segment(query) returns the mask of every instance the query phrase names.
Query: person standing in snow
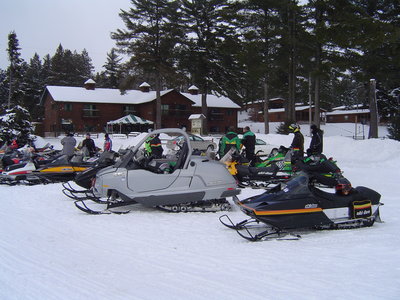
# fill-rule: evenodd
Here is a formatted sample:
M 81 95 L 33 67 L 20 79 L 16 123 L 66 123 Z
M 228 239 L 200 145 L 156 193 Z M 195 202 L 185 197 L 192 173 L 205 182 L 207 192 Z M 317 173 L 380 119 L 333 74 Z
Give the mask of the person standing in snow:
M 314 124 L 312 124 L 310 128 L 311 129 L 312 137 L 310 144 L 309 149 L 307 149 L 307 155 L 317 155 L 322 154 L 323 150 L 323 131 L 320 129 Z
M 219 143 L 219 152 L 220 158 L 224 157 L 226 153 L 228 153 L 231 148 L 235 148 L 238 152 L 239 150 L 240 152 L 241 142 L 236 132 L 235 132 L 233 126 L 229 127 L 228 131 L 221 139 Z
M 65 137 L 61 140 L 61 144 L 63 145 L 62 154 L 63 154 L 67 155 L 69 159 L 74 155 L 75 147 L 76 143 L 76 139 L 74 138 L 72 133 L 67 133 Z
M 293 162 L 299 159 L 302 159 L 304 155 L 304 137 L 302 133 L 300 131 L 300 126 L 297 124 L 290 124 L 288 128 L 290 132 L 294 133 L 294 137 L 293 139 L 290 147 L 292 151 L 292 162 Z
M 90 133 L 87 133 L 85 138 L 82 143 L 82 148 L 85 146 L 89 153 L 90 158 L 91 156 L 92 158 L 95 154 L 96 152 L 96 147 L 94 141 L 91 137 Z
M 105 135 L 105 139 L 103 149 L 104 151 L 108 151 L 108 152 L 112 151 L 112 141 L 109 136 L 107 132 Z
M 244 132 L 243 137 L 241 141 L 242 146 L 244 147 L 245 157 L 251 162 L 254 160 L 255 156 L 255 151 L 256 137 L 254 133 L 250 130 L 249 126 L 247 126 L 244 128 Z

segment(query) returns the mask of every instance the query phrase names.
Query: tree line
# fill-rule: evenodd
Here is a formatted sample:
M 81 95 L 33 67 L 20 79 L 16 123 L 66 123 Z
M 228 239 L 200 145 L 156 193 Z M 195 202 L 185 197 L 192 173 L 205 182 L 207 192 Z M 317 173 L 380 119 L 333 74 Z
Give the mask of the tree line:
M 0 98 L 3 103 L 8 99 L 34 108 L 46 84 L 80 86 L 88 77 L 94 77 L 99 86 L 126 89 L 136 88 L 142 81 L 147 81 L 158 91 L 157 104 L 157 124 L 161 124 L 161 105 L 159 91 L 165 88 L 174 88 L 181 91 L 193 84 L 199 88 L 202 95 L 203 114 L 207 115 L 206 98 L 207 93 L 217 93 L 227 96 L 239 104 L 277 97 L 286 99 L 286 122 L 295 122 L 295 103 L 308 102 L 310 97 L 315 107 L 314 123 L 319 124 L 319 108 L 328 109 L 335 106 L 368 103 L 370 79 L 376 79 L 379 114 L 389 119 L 398 117 L 399 106 L 400 42 L 400 0 L 309 0 L 305 6 L 294 0 L 132 0 L 129 10 L 121 10 L 120 16 L 126 25 L 111 34 L 117 46 L 108 53 L 103 72 L 94 74 L 89 55 L 85 50 L 81 53 L 59 47 L 53 56 L 46 55 L 41 61 L 36 54 L 27 64 L 19 58 L 18 45 L 9 35 L 9 53 L 10 65 L 7 70 L 0 70 Z M 123 63 L 120 55 L 127 58 Z M 268 110 L 267 101 L 264 110 Z

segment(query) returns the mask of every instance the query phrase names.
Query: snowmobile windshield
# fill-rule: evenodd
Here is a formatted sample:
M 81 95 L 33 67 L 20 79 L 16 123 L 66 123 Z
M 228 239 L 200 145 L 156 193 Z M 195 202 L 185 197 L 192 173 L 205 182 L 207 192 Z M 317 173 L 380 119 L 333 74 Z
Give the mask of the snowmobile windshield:
M 279 193 L 283 193 L 302 194 L 309 193 L 309 188 L 308 183 L 309 185 L 309 179 L 307 175 L 305 174 L 299 174 L 299 175 L 290 180 L 287 184 Z
M 66 155 L 62 155 L 60 156 L 52 161 L 52 162 L 49 163 L 49 165 L 54 165 L 65 164 L 69 164 L 68 156 Z

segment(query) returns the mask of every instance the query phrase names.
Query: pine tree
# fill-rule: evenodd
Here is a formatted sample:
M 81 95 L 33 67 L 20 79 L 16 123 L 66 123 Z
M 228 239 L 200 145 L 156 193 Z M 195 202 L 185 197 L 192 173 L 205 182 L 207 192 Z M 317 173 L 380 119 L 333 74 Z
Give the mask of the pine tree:
M 93 67 L 91 58 L 90 58 L 89 54 L 86 49 L 83 49 L 83 50 L 80 55 L 77 55 L 75 59 L 74 64 L 76 64 L 77 68 L 76 67 L 77 73 L 76 79 L 78 85 L 82 85 L 85 81 L 91 78 L 92 78 L 93 74 L 94 67 Z
M 33 134 L 33 128 L 32 124 L 30 120 L 30 115 L 29 111 L 19 105 L 15 105 L 10 109 L 6 109 L 3 115 L 0 116 L 0 139 L 4 141 L 12 141 L 13 139 L 17 139 L 19 145 L 23 145 L 27 143 L 33 139 L 32 132 Z
M 32 119 L 38 119 L 42 114 L 43 108 L 39 106 L 40 99 L 44 89 L 45 85 L 45 78 L 43 78 L 43 70 L 42 63 L 37 53 L 35 53 L 29 64 L 25 72 L 23 88 L 24 88 L 24 95 L 22 103 L 31 113 Z
M 218 87 L 223 78 L 227 78 L 226 71 L 222 63 L 224 59 L 229 59 L 229 55 L 222 53 L 224 38 L 230 30 L 229 26 L 226 26 L 227 19 L 222 17 L 228 7 L 226 0 L 182 0 L 182 15 L 181 22 L 186 31 L 187 40 L 183 46 L 181 66 L 191 77 L 193 83 L 200 88 L 202 95 L 201 101 L 202 107 L 202 114 L 207 117 L 203 121 L 203 127 L 207 132 L 208 128 L 208 119 L 207 94 Z
M 102 75 L 102 86 L 108 88 L 119 88 L 120 79 L 121 73 L 121 68 L 120 63 L 122 59 L 122 58 L 118 57 L 117 50 L 113 47 L 109 53 L 107 53 L 107 62 L 102 66 L 106 69 L 105 70 Z
M 64 49 L 61 44 L 60 44 L 55 53 L 51 58 L 50 63 L 50 70 L 47 70 L 48 63 L 46 63 L 45 72 L 48 72 L 48 76 L 47 80 L 48 84 L 54 85 L 69 86 L 82 86 L 84 82 L 88 79 L 92 77 L 92 72 L 93 68 L 90 57 L 86 50 L 83 50 L 81 54 L 79 54 L 75 51 L 72 51 L 68 49 Z
M 13 103 L 15 104 L 20 102 L 22 97 L 24 93 L 22 89 L 22 83 L 25 69 L 26 65 L 21 57 L 19 43 L 16 33 L 13 30 L 8 36 L 8 46 L 7 51 L 10 64 L 7 71 L 9 88 L 9 92 L 7 106 L 9 109 Z
M 177 25 L 178 17 L 178 2 L 165 0 L 131 0 L 132 6 L 129 11 L 122 10 L 120 16 L 125 23 L 126 29 L 119 29 L 112 34 L 112 38 L 116 40 L 117 45 L 121 51 L 129 55 L 130 59 L 128 63 L 131 69 L 141 70 L 141 73 L 146 73 L 151 75 L 155 83 L 157 96 L 156 105 L 156 128 L 161 128 L 161 98 L 160 94 L 163 76 L 166 77 L 174 73 L 175 59 L 174 53 L 177 45 L 182 38 L 182 33 Z
M 7 79 L 7 74 L 5 70 L 0 69 L 0 112 L 1 110 L 1 106 L 3 106 L 3 104 L 7 103 L 7 101 L 9 94 L 9 85 Z

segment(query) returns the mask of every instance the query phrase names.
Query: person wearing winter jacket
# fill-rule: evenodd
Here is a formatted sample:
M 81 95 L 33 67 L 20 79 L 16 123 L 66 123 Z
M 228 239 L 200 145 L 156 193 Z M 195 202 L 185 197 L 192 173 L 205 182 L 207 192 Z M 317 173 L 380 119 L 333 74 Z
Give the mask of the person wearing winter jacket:
M 87 133 L 85 138 L 82 143 L 82 148 L 86 147 L 87 151 L 89 152 L 89 156 L 92 157 L 96 154 L 96 147 L 93 139 L 91 138 L 90 133 Z
M 248 126 L 247 125 L 244 129 L 244 132 L 243 137 L 241 141 L 241 143 L 244 148 L 245 156 L 249 161 L 249 162 L 253 161 L 253 160 L 255 156 L 255 151 L 256 137 L 254 133 L 252 132 Z
M 74 138 L 72 133 L 67 133 L 67 134 L 61 141 L 62 146 L 63 144 L 62 154 L 64 154 L 68 156 L 68 158 L 71 158 L 74 154 L 76 142 L 76 139 Z
M 149 157 L 158 158 L 162 158 L 163 150 L 163 149 L 160 138 L 159 139 L 159 134 L 154 134 L 156 135 L 151 135 L 145 142 L 145 149 Z
M 226 153 L 228 153 L 231 148 L 235 148 L 238 152 L 239 150 L 240 152 L 241 142 L 237 134 L 237 133 L 234 132 L 234 128 L 233 127 L 229 127 L 228 131 L 221 139 L 219 143 L 219 154 L 221 159 Z
M 310 126 L 312 136 L 309 148 L 307 151 L 307 154 L 310 155 L 322 154 L 323 150 L 323 131 L 320 129 L 314 124 L 312 124 L 311 127 Z
M 292 124 L 288 127 L 290 132 L 294 133 L 294 137 L 293 139 L 290 147 L 292 151 L 292 162 L 293 162 L 304 157 L 304 137 L 302 133 L 300 131 L 300 126 L 297 124 Z
M 108 151 L 108 152 L 112 151 L 112 141 L 109 136 L 107 132 L 105 135 L 105 139 L 103 149 L 104 151 Z

